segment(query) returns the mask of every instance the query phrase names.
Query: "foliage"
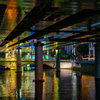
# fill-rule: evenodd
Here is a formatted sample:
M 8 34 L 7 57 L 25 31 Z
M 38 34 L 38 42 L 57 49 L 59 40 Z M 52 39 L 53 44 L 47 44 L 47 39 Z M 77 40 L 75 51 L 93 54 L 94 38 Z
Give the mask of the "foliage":
M 68 58 L 72 59 L 74 57 L 74 53 L 72 53 L 72 49 L 71 51 L 70 49 L 69 56 Z
M 68 58 L 68 54 L 67 56 L 66 51 L 63 51 L 61 48 L 60 53 L 60 59 L 67 59 Z
M 79 53 L 83 56 L 88 54 L 89 50 L 89 48 L 88 44 L 81 44 L 83 45 L 78 45 L 77 48 L 76 48 Z
M 61 48 L 60 53 L 60 59 L 67 59 L 68 58 L 68 54 L 67 56 L 66 51 L 63 51 Z M 54 57 L 55 53 L 55 50 L 50 52 L 51 57 Z

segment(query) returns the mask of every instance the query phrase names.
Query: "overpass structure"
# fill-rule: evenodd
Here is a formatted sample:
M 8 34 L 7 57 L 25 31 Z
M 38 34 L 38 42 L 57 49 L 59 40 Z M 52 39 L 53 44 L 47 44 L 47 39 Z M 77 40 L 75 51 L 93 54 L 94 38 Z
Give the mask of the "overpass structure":
M 25 51 L 30 52 L 34 53 L 33 49 L 35 48 L 35 57 L 36 67 L 37 73 L 41 73 L 35 76 L 41 76 L 40 79 L 41 81 L 42 77 L 42 69 L 43 71 L 42 64 L 43 66 L 42 57 L 42 50 L 44 50 L 57 49 L 56 54 L 56 65 L 57 71 L 60 71 L 60 61 L 59 48 L 71 45 L 76 45 L 87 43 L 96 42 L 95 49 L 95 69 L 96 74 L 95 76 L 97 79 L 100 78 L 100 62 L 99 64 L 100 56 L 100 43 L 99 45 L 100 39 L 100 1 L 98 0 L 87 0 L 89 1 L 83 0 L 24 0 L 20 1 L 14 0 L 3 0 L 5 1 L 0 1 L 0 46 L 0 52 L 7 52 L 7 51 L 16 49 L 18 47 L 22 47 L 22 50 Z M 18 53 L 18 57 L 17 61 L 19 66 L 21 66 L 21 60 L 20 53 Z M 20 67 L 18 67 L 19 72 L 21 70 Z M 34 48 L 33 46 L 34 43 Z

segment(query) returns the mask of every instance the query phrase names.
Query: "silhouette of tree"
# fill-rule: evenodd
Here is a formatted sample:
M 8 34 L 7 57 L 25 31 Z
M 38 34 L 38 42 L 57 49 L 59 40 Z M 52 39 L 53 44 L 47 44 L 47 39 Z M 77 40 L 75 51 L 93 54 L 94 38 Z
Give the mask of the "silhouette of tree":
M 89 45 L 87 44 L 81 44 L 83 45 L 78 45 L 77 48 L 76 48 L 79 53 L 83 56 L 87 55 L 89 51 Z

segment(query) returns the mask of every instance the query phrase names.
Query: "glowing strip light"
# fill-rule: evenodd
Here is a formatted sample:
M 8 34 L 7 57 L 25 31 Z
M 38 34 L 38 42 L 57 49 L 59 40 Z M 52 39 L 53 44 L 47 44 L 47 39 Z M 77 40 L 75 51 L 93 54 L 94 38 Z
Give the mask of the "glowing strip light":
M 68 33 L 64 32 L 64 33 L 53 36 L 54 39 L 59 37 L 72 33 L 70 32 Z M 80 31 L 88 28 L 86 27 L 88 26 L 86 26 L 76 29 L 72 30 L 74 31 Z M 92 27 L 98 25 L 100 25 L 100 22 L 96 23 L 95 23 L 90 26 Z
M 52 37 L 55 39 L 60 37 L 71 33 L 72 32 L 65 32 L 61 34 L 58 34 Z M 75 31 L 80 31 L 88 28 L 86 27 L 88 26 L 86 26 L 72 30 Z M 100 25 L 100 22 L 96 23 L 95 23 L 90 26 L 92 27 L 98 25 Z M 49 41 L 49 39 L 47 38 L 45 38 L 38 41 L 44 41 L 45 40 Z M 31 30 L 33 28 L 32 26 Z M 32 33 L 35 34 L 35 33 L 36 32 Z

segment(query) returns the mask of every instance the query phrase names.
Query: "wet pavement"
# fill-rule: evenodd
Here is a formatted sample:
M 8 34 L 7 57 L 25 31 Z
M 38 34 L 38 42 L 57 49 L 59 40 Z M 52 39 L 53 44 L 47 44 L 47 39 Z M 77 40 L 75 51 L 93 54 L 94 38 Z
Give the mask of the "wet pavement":
M 94 76 L 81 74 L 80 72 L 76 72 L 71 70 L 61 69 L 61 72 L 57 72 L 54 70 L 45 70 L 43 73 L 43 79 L 46 80 L 42 83 L 43 82 L 33 82 L 33 81 L 35 78 L 35 71 L 24 71 L 20 74 L 15 73 L 15 70 L 0 70 L 0 100 L 100 100 L 100 95 L 99 97 L 100 91 L 100 81 L 95 81 L 95 80 Z

